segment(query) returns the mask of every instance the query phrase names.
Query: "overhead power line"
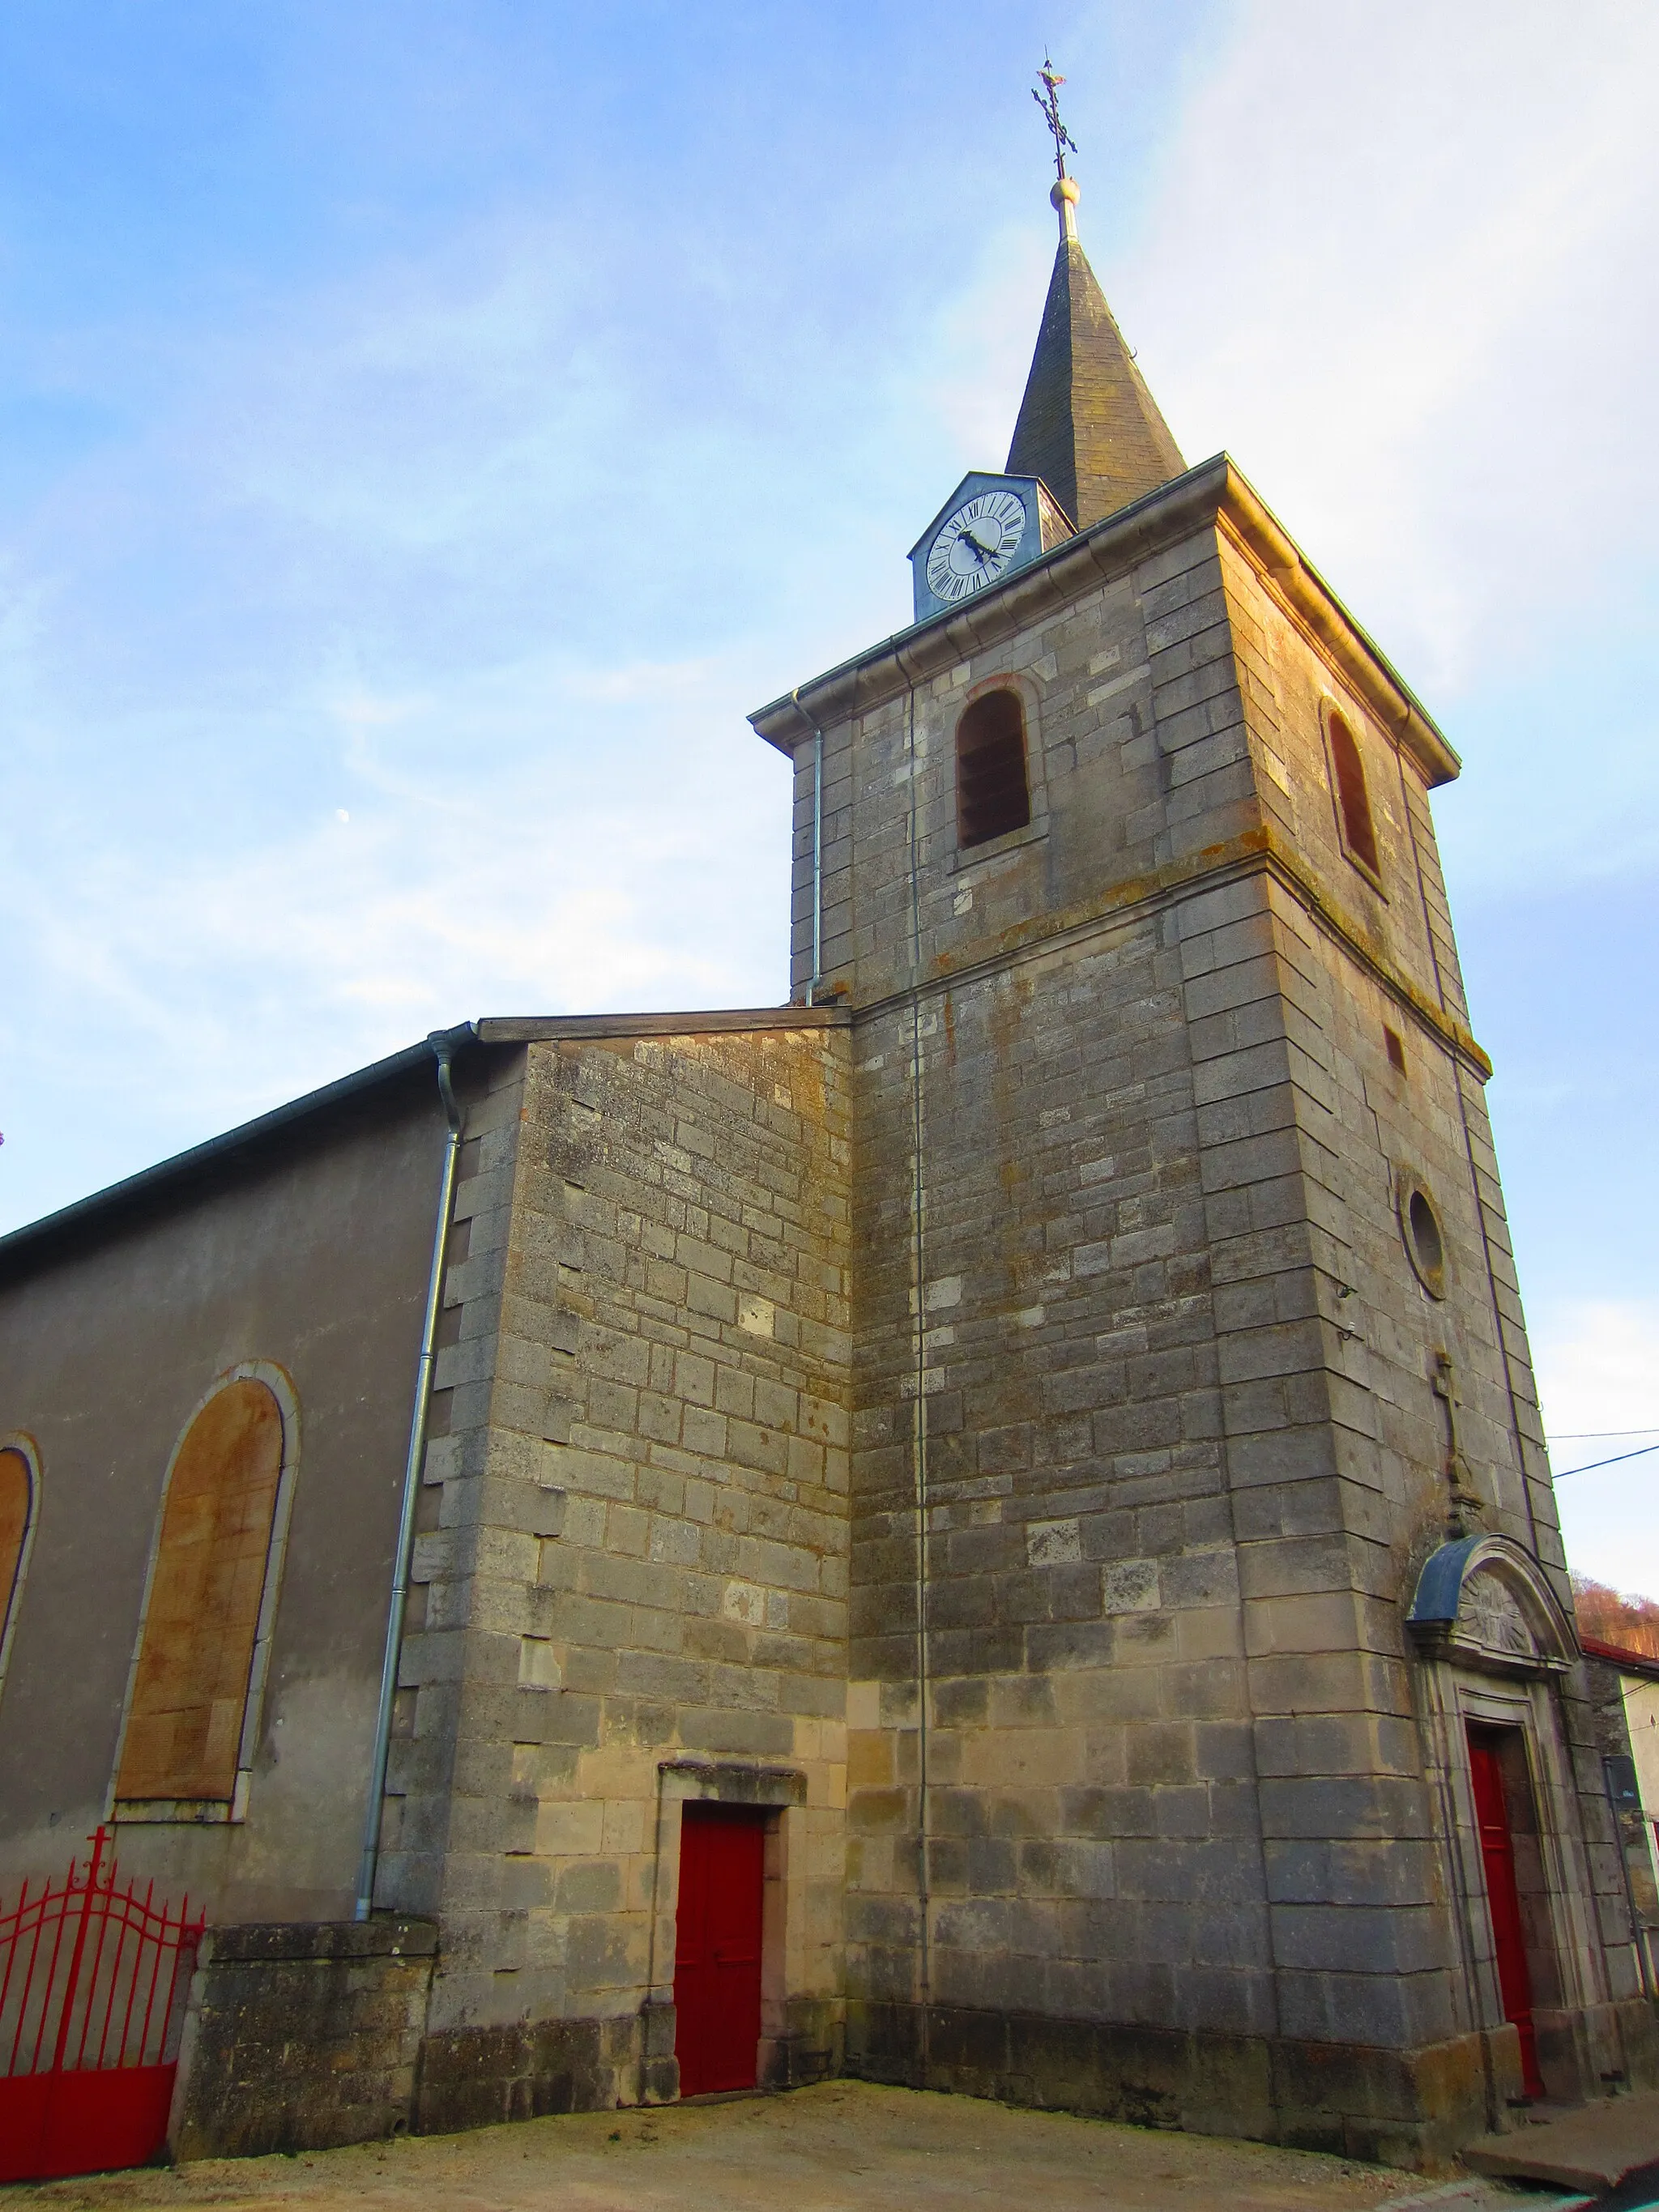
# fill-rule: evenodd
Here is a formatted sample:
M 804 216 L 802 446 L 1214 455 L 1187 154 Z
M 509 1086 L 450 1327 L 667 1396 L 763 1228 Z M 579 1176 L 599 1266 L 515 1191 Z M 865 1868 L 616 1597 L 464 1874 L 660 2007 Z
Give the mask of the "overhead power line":
M 1555 1480 L 1559 1480 L 1569 1475 L 1590 1471 L 1659 1451 L 1658 1443 L 1597 1462 L 1587 1463 L 1571 1469 L 1561 1470 L 1556 1474 Z

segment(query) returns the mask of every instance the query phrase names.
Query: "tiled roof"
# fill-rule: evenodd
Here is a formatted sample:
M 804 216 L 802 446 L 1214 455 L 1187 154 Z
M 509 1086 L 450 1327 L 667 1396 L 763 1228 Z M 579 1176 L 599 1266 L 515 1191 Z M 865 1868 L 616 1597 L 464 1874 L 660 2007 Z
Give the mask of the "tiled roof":
M 1651 1655 L 1634 1651 L 1627 1647 L 1581 1632 L 1580 1644 L 1586 1655 L 1613 1665 L 1622 1671 L 1659 1680 L 1659 1659 Z
M 1009 473 L 1036 475 L 1042 478 L 1079 530 L 1085 529 L 1183 472 L 1185 462 L 1133 357 L 1076 237 L 1062 237 L 1054 263 L 1039 335 L 1006 465 Z

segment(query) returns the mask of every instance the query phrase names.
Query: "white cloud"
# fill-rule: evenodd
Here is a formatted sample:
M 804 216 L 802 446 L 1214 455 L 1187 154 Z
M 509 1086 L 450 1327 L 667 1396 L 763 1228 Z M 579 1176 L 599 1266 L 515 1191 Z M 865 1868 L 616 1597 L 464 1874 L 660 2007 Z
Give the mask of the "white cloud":
M 1531 1337 L 1553 1464 L 1559 1474 L 1659 1440 L 1659 1301 L 1582 1301 L 1540 1310 L 1532 1322 Z M 1558 1499 L 1569 1559 L 1576 1568 L 1615 1587 L 1659 1596 L 1659 1522 L 1651 1503 L 1659 1485 L 1659 1454 L 1571 1474 L 1559 1486 Z M 1646 1424 L 1652 1434 L 1604 1433 L 1639 1431 Z
M 1659 1433 L 1659 1301 L 1583 1301 L 1546 1311 L 1533 1330 L 1534 1356 L 1547 1425 L 1553 1435 L 1574 1436 L 1638 1427 L 1645 1420 Z
M 463 1014 L 775 1001 L 787 995 L 787 771 L 744 719 L 776 685 L 757 653 L 779 568 L 770 538 L 742 529 L 744 504 L 768 499 L 729 406 L 689 439 L 669 412 L 637 403 L 637 343 L 592 252 L 575 276 L 555 227 L 511 220 L 434 241 L 429 259 L 296 297 L 189 348 L 168 333 L 177 385 L 155 395 L 125 446 L 83 461 L 14 535 L 0 606 L 0 675 L 9 726 L 4 811 L 30 830 L 8 854 L 10 1065 L 4 1218 L 16 1221 Z M 92 1039 L 133 1093 L 88 1127 L 45 1103 L 72 1078 L 76 1038 Z M 728 506 L 706 496 L 712 452 L 726 443 Z M 641 484 L 675 513 L 672 532 L 647 531 Z
M 1000 463 L 1012 427 L 1053 246 L 1048 214 L 988 229 L 975 274 L 953 297 L 939 274 L 964 234 L 891 271 L 893 234 L 860 241 L 871 283 L 823 283 L 836 224 L 662 204 L 603 234 L 569 205 L 533 202 L 429 227 L 417 248 L 328 277 L 285 275 L 211 327 L 172 319 L 52 337 L 65 382 L 108 402 L 129 434 L 88 447 L 0 553 L 0 643 L 9 808 L 32 836 L 9 860 L 12 1063 L 27 1049 L 33 1097 L 80 1092 L 83 1039 L 168 1088 L 173 1121 L 127 1127 L 135 1149 L 211 1127 L 461 1012 L 782 995 L 787 830 L 781 767 L 744 728 L 745 709 L 905 618 L 904 547 L 963 465 Z M 1491 665 L 1511 640 L 1565 626 L 1628 548 L 1659 471 L 1651 411 L 1637 386 L 1653 349 L 1658 158 L 1643 112 L 1659 15 L 1591 0 L 1568 34 L 1540 0 L 1375 9 L 1297 3 L 1241 8 L 1202 52 L 1167 144 L 1141 251 L 1095 263 L 1189 455 L 1225 442 L 1413 677 Z M 1659 816 L 1627 801 L 1659 750 L 1632 725 L 1615 808 L 1605 761 L 1571 793 L 1583 840 Z M 33 1152 L 56 1182 L 13 1212 L 87 1186 L 89 1154 L 48 1128 Z M 1084 232 L 1108 233 L 1105 180 L 1085 174 Z M 1534 784 L 1499 817 L 1541 835 Z
M 919 332 L 913 375 L 961 453 L 963 466 L 1000 471 L 1005 459 L 1030 363 L 1055 243 L 1052 234 L 1005 225 L 990 234 L 969 283 L 946 303 L 928 332 Z M 954 487 L 939 485 L 941 500 Z
M 1425 685 L 1457 684 L 1494 652 L 1529 644 L 1597 590 L 1600 574 L 1643 542 L 1644 515 L 1659 483 L 1659 427 L 1641 395 L 1659 333 L 1659 139 L 1651 129 L 1650 88 L 1659 70 L 1659 13 L 1615 0 L 1588 0 L 1567 19 L 1552 0 L 1411 0 L 1395 8 L 1260 0 L 1243 10 L 1220 67 L 1196 89 L 1162 155 L 1164 185 L 1142 251 L 1109 285 L 1189 456 L 1228 447 L 1310 553 Z
M 54 1040 L 93 1036 L 120 1081 L 142 1068 L 131 1099 L 103 1103 L 95 1169 L 71 1149 L 66 1184 L 26 1181 L 32 1153 L 49 1161 L 57 1132 L 29 1127 L 30 1097 L 9 1105 L 9 1219 L 21 1219 L 454 1020 L 482 1015 L 769 1003 L 787 996 L 787 771 L 743 723 L 758 681 L 744 662 L 593 666 L 551 653 L 411 691 L 338 690 L 319 709 L 337 743 L 332 769 L 227 836 L 219 808 L 204 802 L 173 841 L 163 866 L 124 820 L 69 823 L 15 853 L 9 872 L 14 1023 L 28 1036 L 35 1097 L 52 1085 Z M 272 727 L 305 726 L 318 713 L 305 697 L 270 707 Z M 153 718 L 144 719 L 131 744 L 156 744 Z

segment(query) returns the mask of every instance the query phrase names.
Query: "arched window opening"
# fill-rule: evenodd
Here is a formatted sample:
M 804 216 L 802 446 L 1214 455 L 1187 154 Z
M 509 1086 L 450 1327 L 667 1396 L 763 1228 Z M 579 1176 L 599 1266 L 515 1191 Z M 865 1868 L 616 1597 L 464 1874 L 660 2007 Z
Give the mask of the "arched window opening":
M 1374 876 L 1381 875 L 1379 854 L 1359 748 L 1352 731 L 1341 714 L 1331 710 L 1328 718 L 1331 755 L 1335 778 L 1338 810 L 1345 846 L 1352 857 Z
M 994 690 L 972 702 L 961 717 L 957 732 L 958 842 L 969 848 L 1029 824 L 1030 817 L 1024 716 L 1018 696 L 1011 690 Z
M 275 1393 L 260 1380 L 243 1376 L 219 1389 L 195 1416 L 177 1449 L 168 1484 L 134 1676 L 115 1794 L 118 1802 L 161 1800 L 228 1803 L 234 1799 L 284 1457 L 283 1416 Z
M 3 1680 L 22 1578 L 35 1502 L 33 1472 L 26 1452 L 12 1445 L 0 1449 L 0 1676 Z

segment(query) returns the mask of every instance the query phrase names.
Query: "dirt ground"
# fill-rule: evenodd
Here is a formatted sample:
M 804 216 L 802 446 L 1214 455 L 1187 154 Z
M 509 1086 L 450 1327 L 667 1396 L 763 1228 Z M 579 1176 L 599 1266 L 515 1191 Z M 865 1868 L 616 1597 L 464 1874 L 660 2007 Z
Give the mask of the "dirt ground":
M 1143 2130 L 1067 2116 L 1019 2111 L 974 2100 L 841 2081 L 790 2094 L 542 2120 L 452 2136 L 408 2139 L 295 2156 L 218 2161 L 0 2190 L 0 2212 L 146 2212 L 152 2208 L 234 2207 L 240 2212 L 369 2206 L 378 2212 L 927 2212 L 1011 2206 L 1046 2212 L 1182 2212 L 1187 2208 L 1237 2208 L 1237 2212 L 1375 2212 L 1421 2203 L 1424 2212 L 1541 2212 L 1551 2198 L 1495 2185 L 1434 2183 L 1338 2159 L 1215 2138 Z

